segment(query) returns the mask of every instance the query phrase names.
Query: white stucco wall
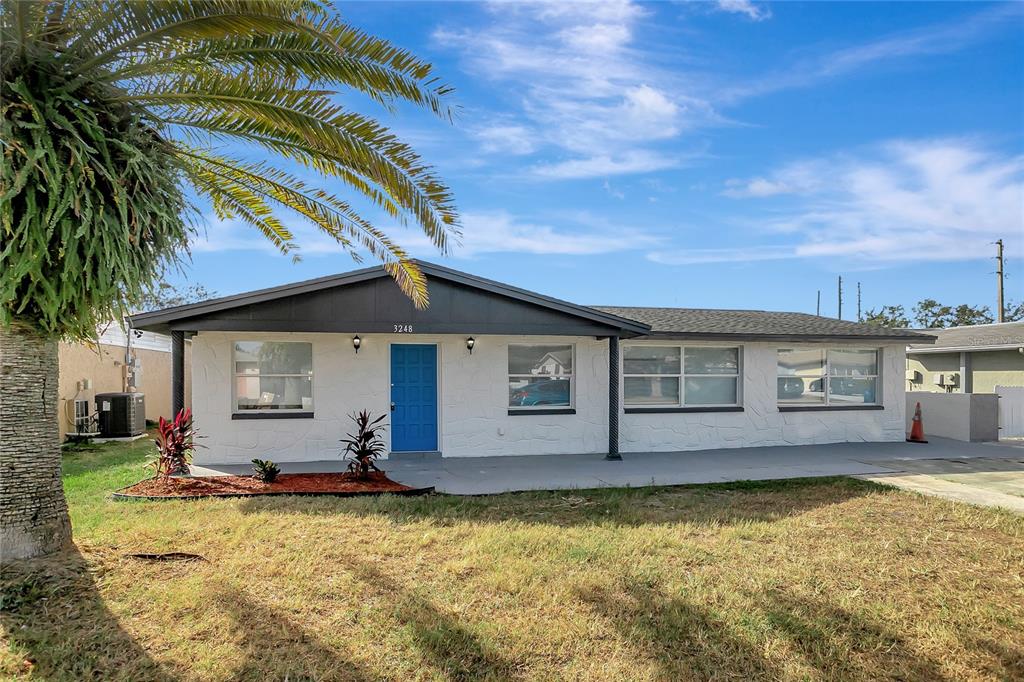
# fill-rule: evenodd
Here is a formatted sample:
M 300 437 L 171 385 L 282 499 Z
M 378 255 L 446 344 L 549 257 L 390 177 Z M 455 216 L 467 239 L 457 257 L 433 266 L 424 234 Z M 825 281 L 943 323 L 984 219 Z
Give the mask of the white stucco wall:
M 357 355 L 352 348 L 351 335 L 201 332 L 192 341 L 193 406 L 203 448 L 196 453 L 196 464 L 247 463 L 256 456 L 282 462 L 338 458 L 338 440 L 351 425 L 347 415 L 363 408 L 381 414 L 389 407 L 389 343 L 436 343 L 439 347 L 439 444 L 444 457 L 579 453 L 604 453 L 607 447 L 607 342 L 588 337 L 544 337 L 478 336 L 472 356 L 466 349 L 464 336 L 414 335 L 361 335 L 362 347 Z M 746 446 L 900 440 L 904 439 L 904 347 L 885 345 L 882 357 L 883 410 L 780 413 L 776 405 L 776 344 L 744 343 L 742 400 L 746 410 L 740 413 L 620 414 L 621 452 L 667 451 Z M 235 340 L 284 340 L 312 342 L 314 419 L 232 420 L 232 345 Z M 507 348 L 509 343 L 575 343 L 575 415 L 508 415 Z
M 872 442 L 904 440 L 904 387 L 905 348 L 899 344 L 882 346 L 880 376 L 883 410 L 821 410 L 802 412 L 780 412 L 777 403 L 777 351 L 780 343 L 743 343 L 741 360 L 743 412 L 648 414 L 623 414 L 620 418 L 620 451 L 625 452 L 642 452 L 866 441 Z M 876 347 L 870 344 L 857 343 L 849 347 Z M 835 347 L 842 345 L 834 343 L 824 345 Z M 687 343 L 685 345 L 716 345 Z M 800 345 L 784 344 L 787 348 Z
M 195 463 L 247 463 L 255 457 L 284 461 L 336 459 L 339 455 L 338 441 L 352 425 L 347 415 L 364 408 L 379 414 L 389 409 L 390 343 L 436 343 L 439 347 L 439 446 L 445 457 L 605 452 L 607 445 L 607 342 L 588 337 L 477 337 L 472 355 L 466 349 L 464 336 L 416 335 L 361 335 L 362 345 L 357 355 L 352 348 L 351 335 L 202 332 L 192 339 L 195 423 L 204 438 Z M 312 343 L 314 419 L 232 420 L 232 345 L 235 340 L 307 341 Z M 515 416 L 508 415 L 507 348 L 509 343 L 574 343 L 576 347 L 575 415 Z

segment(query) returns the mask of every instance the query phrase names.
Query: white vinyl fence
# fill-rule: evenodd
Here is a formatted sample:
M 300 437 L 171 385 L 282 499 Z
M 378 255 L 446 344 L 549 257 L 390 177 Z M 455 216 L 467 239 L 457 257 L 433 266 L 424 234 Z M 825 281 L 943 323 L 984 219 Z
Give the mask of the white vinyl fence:
M 1018 387 L 996 386 L 995 391 L 999 396 L 999 438 L 1024 437 L 1024 387 Z

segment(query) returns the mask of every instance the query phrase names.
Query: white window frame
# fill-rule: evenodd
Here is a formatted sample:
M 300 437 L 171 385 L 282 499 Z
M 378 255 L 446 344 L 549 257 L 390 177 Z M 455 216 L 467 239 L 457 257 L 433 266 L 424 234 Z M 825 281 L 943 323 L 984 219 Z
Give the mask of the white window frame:
M 653 410 L 668 408 L 693 409 L 698 410 L 708 409 L 741 407 L 743 403 L 743 345 L 718 344 L 710 345 L 672 343 L 636 343 L 634 344 L 624 344 L 620 365 L 620 375 L 622 382 L 622 403 L 624 408 L 635 409 L 649 408 Z M 631 347 L 662 348 L 678 348 L 680 352 L 680 366 L 679 373 L 671 374 L 638 374 L 625 372 L 626 349 Z M 676 378 L 679 382 L 679 400 L 675 403 L 629 403 L 625 395 L 625 383 L 627 378 Z M 736 380 L 736 403 L 705 404 L 685 404 L 685 379 L 689 378 L 727 378 Z M 685 374 L 685 357 L 687 348 L 702 349 L 735 349 L 737 353 L 737 372 L 728 374 Z
M 566 410 L 575 409 L 576 377 L 576 369 L 577 363 L 575 343 L 546 342 L 535 342 L 531 343 L 508 343 L 506 350 L 506 393 L 507 395 L 509 380 L 516 378 L 529 378 L 534 379 L 553 375 L 523 374 L 512 374 L 509 370 L 510 351 L 512 347 L 548 346 L 566 346 L 570 347 L 572 368 L 567 374 L 570 385 L 569 396 L 570 400 L 568 405 L 549 405 L 515 406 L 508 404 L 510 399 L 506 396 L 506 405 L 508 410 L 515 411 L 560 410 Z M 567 376 L 563 374 L 557 376 Z
M 315 408 L 315 362 L 313 350 L 313 343 L 308 341 L 261 339 L 233 339 L 231 342 L 232 414 L 241 415 L 298 414 L 312 413 Z M 297 373 L 283 374 L 276 373 L 270 374 L 242 374 L 237 372 L 236 351 L 236 343 L 283 343 L 304 344 L 310 346 L 310 372 L 306 374 Z M 310 379 L 310 408 L 260 408 L 239 409 L 238 402 L 238 378 L 263 377 L 286 378 L 290 377 L 305 378 Z
M 882 406 L 881 396 L 882 360 L 883 356 L 881 347 L 861 346 L 791 346 L 776 348 L 776 402 L 778 406 L 789 407 L 826 408 L 849 408 Z M 802 402 L 798 400 L 783 400 L 778 398 L 778 378 L 796 378 L 807 379 L 813 377 L 807 376 L 801 377 L 797 375 L 778 375 L 778 360 L 779 352 L 784 350 L 791 351 L 824 350 L 824 361 L 822 381 L 823 402 Z M 875 374 L 871 375 L 845 376 L 837 376 L 833 378 L 875 379 L 875 402 L 831 402 L 830 394 L 831 372 L 831 351 L 850 351 L 873 351 L 875 355 Z

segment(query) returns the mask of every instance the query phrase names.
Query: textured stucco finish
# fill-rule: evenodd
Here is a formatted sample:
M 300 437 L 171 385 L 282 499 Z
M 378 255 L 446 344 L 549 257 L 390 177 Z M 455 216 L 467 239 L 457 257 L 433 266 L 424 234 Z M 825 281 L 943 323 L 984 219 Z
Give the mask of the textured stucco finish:
M 904 347 L 900 345 L 882 345 L 880 376 L 883 410 L 780 412 L 777 406 L 777 350 L 780 344 L 758 342 L 742 344 L 742 392 L 743 412 L 662 414 L 622 414 L 622 449 L 626 452 L 654 452 L 759 446 L 796 445 L 867 441 L 896 441 L 904 439 Z M 872 346 L 859 343 L 846 345 L 860 348 Z M 826 344 L 833 348 L 843 344 Z
M 390 343 L 436 343 L 439 347 L 439 396 L 440 448 L 445 457 L 509 454 L 556 454 L 566 452 L 603 452 L 607 445 L 607 342 L 588 337 L 479 337 L 471 355 L 466 348 L 464 336 L 406 335 L 361 335 L 362 345 L 358 354 L 353 351 L 350 334 L 283 334 L 202 332 L 192 339 L 194 417 L 205 447 L 196 454 L 196 462 L 227 463 L 247 462 L 256 457 L 285 461 L 328 459 L 339 455 L 338 441 L 352 425 L 347 415 L 364 408 L 378 414 L 389 410 Z M 234 340 L 312 341 L 314 419 L 232 420 L 232 345 Z M 507 347 L 509 343 L 574 343 L 576 347 L 575 415 L 509 416 L 507 401 Z
M 349 334 L 201 332 L 192 341 L 193 408 L 204 448 L 196 453 L 196 463 L 246 463 L 255 457 L 286 461 L 323 460 L 338 456 L 338 440 L 350 426 L 347 415 L 362 408 L 384 413 L 389 406 L 389 343 L 436 343 L 439 347 L 440 449 L 445 457 L 582 453 L 605 453 L 608 440 L 608 342 L 591 337 L 479 336 L 472 355 L 466 349 L 464 336 L 408 335 L 363 335 L 359 354 L 354 353 Z M 903 345 L 885 345 L 882 374 L 884 410 L 793 413 L 779 413 L 776 407 L 776 344 L 744 343 L 743 413 L 620 414 L 621 448 L 623 452 L 672 451 L 722 447 L 897 440 L 904 439 Z M 244 340 L 311 341 L 313 352 L 314 419 L 232 420 L 232 342 Z M 510 343 L 567 343 L 575 343 L 575 415 L 508 415 L 507 396 L 507 348 Z

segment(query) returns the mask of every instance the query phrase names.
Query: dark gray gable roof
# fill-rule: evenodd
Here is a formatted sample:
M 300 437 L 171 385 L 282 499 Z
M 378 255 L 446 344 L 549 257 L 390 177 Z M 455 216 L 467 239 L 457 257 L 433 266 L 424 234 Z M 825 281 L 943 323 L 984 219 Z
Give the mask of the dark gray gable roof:
M 217 315 L 231 315 L 242 309 L 305 295 L 315 295 L 330 289 L 391 278 L 382 266 L 368 268 L 210 300 L 201 302 L 133 315 L 130 319 L 132 327 L 165 333 L 173 327 L 187 326 L 188 321 L 207 318 Z M 457 285 L 486 294 L 495 295 L 586 321 L 596 329 L 603 328 L 610 332 L 617 330 L 628 336 L 646 333 L 649 327 L 641 322 L 619 317 L 613 314 L 578 305 L 498 282 L 430 263 L 416 261 L 428 280 Z
M 933 352 L 958 350 L 974 350 L 1012 348 L 1024 346 L 1024 321 L 926 330 L 924 331 L 937 337 L 934 345 L 923 346 L 917 343 L 912 344 L 908 347 L 911 353 L 915 350 Z
M 643 322 L 652 328 L 648 336 L 665 338 L 720 339 L 738 338 L 756 340 L 840 340 L 847 339 L 919 341 L 926 344 L 932 337 L 922 333 L 904 329 L 896 329 L 802 313 L 749 310 L 595 306 L 598 310 Z

